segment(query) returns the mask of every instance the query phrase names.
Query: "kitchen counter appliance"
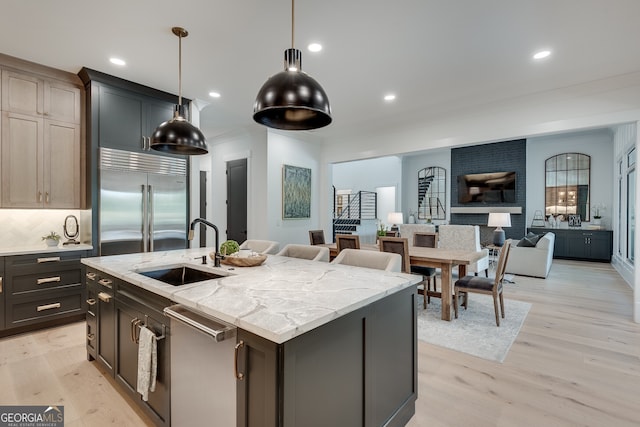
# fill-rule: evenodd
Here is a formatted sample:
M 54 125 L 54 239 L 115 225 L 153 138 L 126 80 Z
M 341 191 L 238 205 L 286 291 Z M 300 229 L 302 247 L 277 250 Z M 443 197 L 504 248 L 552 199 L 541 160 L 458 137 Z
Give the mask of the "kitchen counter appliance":
M 171 370 L 172 374 L 171 425 L 178 426 L 198 426 L 213 425 L 223 427 L 236 427 L 236 361 L 237 353 L 235 349 L 237 328 L 220 320 L 193 312 L 178 304 L 166 308 L 164 312 L 171 320 Z

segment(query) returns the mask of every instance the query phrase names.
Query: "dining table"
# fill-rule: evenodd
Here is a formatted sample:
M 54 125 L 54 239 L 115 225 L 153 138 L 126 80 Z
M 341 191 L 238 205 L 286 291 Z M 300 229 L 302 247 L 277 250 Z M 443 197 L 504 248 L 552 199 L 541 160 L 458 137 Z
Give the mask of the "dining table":
M 477 261 L 487 254 L 482 251 L 452 250 L 449 249 L 409 246 L 410 265 L 415 266 L 421 266 L 437 268 L 441 269 L 441 291 L 440 293 L 442 310 L 441 315 L 442 320 L 450 321 L 453 298 L 453 294 L 452 271 L 454 267 L 458 266 L 458 277 L 464 277 L 466 274 L 466 266 Z M 328 243 L 321 245 L 330 249 L 330 258 L 333 259 L 338 253 L 336 243 Z M 379 250 L 379 246 L 375 244 L 360 244 L 360 250 Z

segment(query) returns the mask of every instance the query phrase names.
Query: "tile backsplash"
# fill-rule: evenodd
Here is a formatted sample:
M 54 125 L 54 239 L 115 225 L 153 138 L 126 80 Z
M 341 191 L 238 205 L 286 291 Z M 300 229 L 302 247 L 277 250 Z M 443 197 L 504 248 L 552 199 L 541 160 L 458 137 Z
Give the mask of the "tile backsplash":
M 57 232 L 62 238 L 62 242 L 66 241 L 63 228 L 65 218 L 69 215 L 74 215 L 79 220 L 80 234 L 76 239 L 83 243 L 91 244 L 91 218 L 90 211 L 80 210 L 57 210 L 35 209 L 0 209 L 0 249 L 9 249 L 17 247 L 27 247 L 45 245 L 41 238 L 53 231 Z

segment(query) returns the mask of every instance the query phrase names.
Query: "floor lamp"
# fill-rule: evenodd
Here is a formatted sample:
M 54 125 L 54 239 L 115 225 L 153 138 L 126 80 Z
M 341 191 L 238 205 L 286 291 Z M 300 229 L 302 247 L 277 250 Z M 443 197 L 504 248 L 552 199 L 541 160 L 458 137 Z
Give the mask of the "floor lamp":
M 497 227 L 493 233 L 493 244 L 497 246 L 503 246 L 505 241 L 505 233 L 502 227 L 511 227 L 510 213 L 489 213 L 488 223 L 488 227 Z

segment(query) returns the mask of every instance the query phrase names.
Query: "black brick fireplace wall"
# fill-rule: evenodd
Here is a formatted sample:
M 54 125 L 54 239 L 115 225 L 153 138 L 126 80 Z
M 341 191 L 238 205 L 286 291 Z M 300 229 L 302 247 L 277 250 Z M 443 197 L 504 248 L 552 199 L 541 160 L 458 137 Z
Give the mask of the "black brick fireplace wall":
M 506 238 L 521 239 L 526 231 L 526 139 L 516 140 L 451 149 L 451 207 L 476 207 L 490 211 L 492 207 L 522 207 L 522 214 L 511 214 L 511 227 L 505 229 Z M 501 172 L 509 172 L 516 171 L 516 196 L 515 203 L 469 204 L 459 204 L 458 197 L 457 179 L 459 175 L 480 173 Z M 453 213 L 453 208 L 450 217 L 452 224 L 480 225 L 481 239 L 482 243 L 489 243 L 492 239 L 493 228 L 487 227 L 488 213 Z

